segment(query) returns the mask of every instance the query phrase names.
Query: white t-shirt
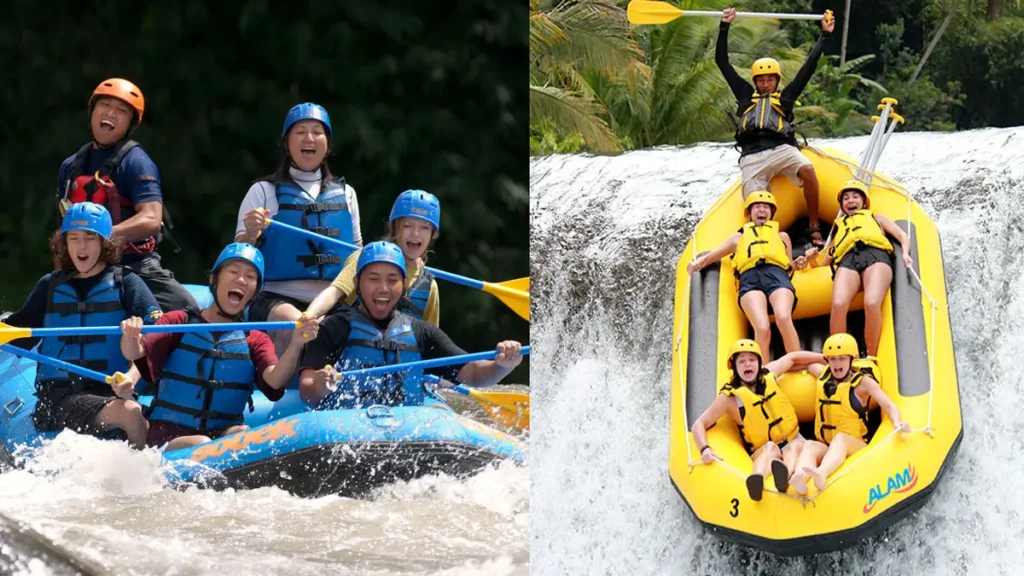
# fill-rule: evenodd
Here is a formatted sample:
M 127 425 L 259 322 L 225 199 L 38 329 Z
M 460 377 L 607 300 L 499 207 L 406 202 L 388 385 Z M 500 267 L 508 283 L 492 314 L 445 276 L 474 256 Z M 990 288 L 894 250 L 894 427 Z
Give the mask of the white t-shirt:
M 245 232 L 244 221 L 245 214 L 255 208 L 267 208 L 272 218 L 279 210 L 276 194 L 276 186 L 270 182 L 263 181 L 252 184 L 241 203 L 236 224 L 236 237 Z M 268 291 L 309 303 L 324 289 L 329 286 L 333 278 L 322 280 L 313 280 L 309 279 L 269 282 L 265 282 L 264 289 Z M 289 171 L 291 178 L 315 200 L 320 193 L 321 171 L 307 172 L 291 167 Z M 356 191 L 346 183 L 346 198 L 352 222 L 354 244 L 362 245 L 359 210 Z

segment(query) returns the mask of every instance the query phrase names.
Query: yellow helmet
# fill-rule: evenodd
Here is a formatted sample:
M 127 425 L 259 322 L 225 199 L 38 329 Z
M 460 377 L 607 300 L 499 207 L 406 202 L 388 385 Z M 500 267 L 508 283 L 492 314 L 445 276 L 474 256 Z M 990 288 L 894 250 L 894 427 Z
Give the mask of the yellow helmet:
M 755 61 L 752 66 L 751 72 L 752 76 L 752 80 L 760 75 L 775 74 L 779 76 L 779 82 L 782 79 L 781 68 L 777 60 L 770 58 L 762 58 Z
M 868 187 L 862 182 L 856 179 L 851 179 L 844 183 L 837 195 L 837 202 L 842 203 L 842 198 L 844 193 L 851 190 L 860 192 L 864 200 L 864 207 L 869 210 L 870 206 L 870 200 L 868 194 Z
M 727 368 L 733 369 L 733 361 L 736 355 L 743 352 L 750 352 L 756 354 L 762 364 L 763 364 L 763 358 L 761 349 L 759 345 L 756 341 L 748 339 L 740 339 L 733 343 L 730 347 L 727 357 Z
M 824 342 L 822 354 L 826 358 L 845 356 L 850 356 L 856 360 L 859 356 L 859 347 L 854 337 L 847 333 L 838 333 L 831 336 Z
M 753 204 L 762 203 L 768 204 L 772 207 L 771 216 L 773 218 L 777 210 L 777 204 L 774 197 L 770 192 L 764 191 L 755 191 L 748 196 L 744 203 L 744 211 L 749 220 L 750 213 L 750 209 Z

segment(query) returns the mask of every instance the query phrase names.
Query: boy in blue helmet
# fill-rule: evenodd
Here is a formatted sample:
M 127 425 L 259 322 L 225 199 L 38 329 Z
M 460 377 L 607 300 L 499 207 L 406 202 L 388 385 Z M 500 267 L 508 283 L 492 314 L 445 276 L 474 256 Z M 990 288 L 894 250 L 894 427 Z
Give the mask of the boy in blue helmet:
M 375 404 L 394 406 L 416 406 L 424 403 L 423 370 L 411 370 L 376 376 L 338 379 L 337 373 L 349 370 L 466 354 L 435 326 L 397 310 L 397 306 L 404 294 L 406 274 L 405 257 L 400 248 L 391 242 L 373 242 L 364 247 L 359 258 L 356 275 L 358 307 L 347 307 L 330 314 L 322 321 L 320 335 L 306 347 L 301 363 L 300 395 L 306 403 L 320 409 L 360 408 Z M 516 341 L 498 342 L 496 358 L 427 370 L 449 381 L 463 382 L 473 386 L 489 386 L 497 383 L 522 362 L 521 345 Z
M 123 243 L 120 237 L 112 233 L 112 218 L 105 207 L 89 202 L 72 204 L 65 212 L 60 230 L 51 237 L 50 248 L 54 255 L 55 271 L 42 277 L 31 292 L 22 308 L 5 319 L 6 323 L 13 326 L 34 328 L 43 327 L 114 326 L 130 316 L 137 316 L 152 324 L 161 314 L 156 299 L 141 278 L 130 270 L 119 266 Z M 36 377 L 36 395 L 38 399 L 32 418 L 39 431 L 57 431 L 67 428 L 77 432 L 100 436 L 116 429 L 122 430 L 133 447 L 144 448 L 148 428 L 140 406 L 135 400 L 134 386 L 139 374 L 123 356 L 115 336 L 42 337 L 39 353 L 114 376 L 117 382 L 111 385 L 64 372 L 45 364 L 38 365 Z M 40 338 L 13 340 L 12 345 L 30 349 Z
M 141 318 L 132 318 L 122 323 L 121 347 L 125 357 L 134 360 L 141 375 L 158 386 L 156 394 L 146 416 L 151 421 L 147 443 L 152 446 L 166 445 L 167 451 L 184 448 L 247 429 L 242 423 L 245 407 L 252 408 L 251 397 L 254 389 L 260 389 L 272 402 L 281 399 L 284 387 L 293 376 L 303 342 L 317 334 L 318 326 L 314 320 L 302 318 L 298 323 L 292 343 L 279 360 L 268 335 L 259 331 L 140 334 Z M 215 304 L 200 311 L 192 309 L 165 314 L 157 324 L 220 323 L 239 321 L 245 308 L 257 295 L 263 284 L 264 260 L 259 250 L 250 244 L 232 243 L 222 250 L 208 278 Z
M 329 115 L 323 107 L 312 103 L 295 105 L 287 114 L 281 134 L 282 160 L 276 172 L 253 183 L 242 202 L 238 213 L 235 241 L 258 245 L 266 259 L 266 286 L 249 310 L 249 321 L 295 321 L 317 295 L 324 290 L 341 270 L 346 251 L 331 243 L 314 242 L 276 228 L 264 229 L 268 218 L 358 245 L 362 244 L 359 211 L 356 193 L 342 178 L 334 178 L 326 161 L 331 146 L 332 130 Z M 278 355 L 289 344 L 290 332 L 279 332 L 273 336 Z
M 405 190 L 395 201 L 389 219 L 389 233 L 386 240 L 400 246 L 405 257 L 405 264 L 408 275 L 406 282 L 406 296 L 399 304 L 399 310 L 439 327 L 439 292 L 435 278 L 425 267 L 428 252 L 433 246 L 439 235 L 440 221 L 440 203 L 434 195 L 422 190 Z M 357 263 L 360 256 L 360 250 L 349 256 L 341 273 L 306 309 L 308 315 L 318 317 L 329 311 L 343 298 L 346 305 L 354 305 L 356 300 L 355 280 Z

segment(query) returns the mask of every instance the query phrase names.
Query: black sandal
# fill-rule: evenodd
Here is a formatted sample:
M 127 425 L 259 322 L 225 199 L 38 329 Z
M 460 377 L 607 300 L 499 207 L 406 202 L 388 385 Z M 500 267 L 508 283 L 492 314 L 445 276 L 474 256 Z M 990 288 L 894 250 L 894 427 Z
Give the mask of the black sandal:
M 776 489 L 781 495 L 788 491 L 789 483 L 788 472 L 787 468 L 782 460 L 773 460 L 771 464 L 771 468 L 774 482 Z
M 823 249 L 825 245 L 825 239 L 823 235 L 825 231 L 823 227 L 819 226 L 813 226 L 808 228 L 808 232 L 812 244 L 820 249 Z M 815 233 L 820 237 L 814 238 Z
M 763 476 L 759 474 L 753 474 L 747 477 L 746 482 L 748 493 L 751 499 L 755 501 L 760 501 L 762 497 L 764 482 Z

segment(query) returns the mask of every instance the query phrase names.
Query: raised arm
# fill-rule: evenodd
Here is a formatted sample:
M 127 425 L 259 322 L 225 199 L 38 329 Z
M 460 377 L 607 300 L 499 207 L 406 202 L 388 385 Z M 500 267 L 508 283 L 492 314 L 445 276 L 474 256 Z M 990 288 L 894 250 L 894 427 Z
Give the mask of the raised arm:
M 777 376 L 792 371 L 802 369 L 816 363 L 824 365 L 825 361 L 823 354 L 805 351 L 795 351 L 787 354 L 763 366 Z
M 723 20 L 720 24 L 720 30 L 716 46 L 715 61 L 738 103 L 749 100 L 754 92 L 754 88 L 750 83 L 746 81 L 738 74 L 729 61 L 728 52 L 728 33 L 731 20 L 728 23 Z

